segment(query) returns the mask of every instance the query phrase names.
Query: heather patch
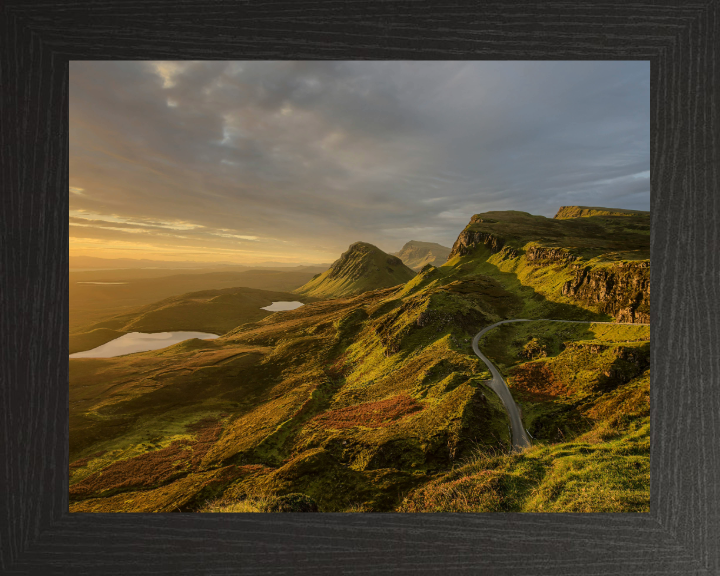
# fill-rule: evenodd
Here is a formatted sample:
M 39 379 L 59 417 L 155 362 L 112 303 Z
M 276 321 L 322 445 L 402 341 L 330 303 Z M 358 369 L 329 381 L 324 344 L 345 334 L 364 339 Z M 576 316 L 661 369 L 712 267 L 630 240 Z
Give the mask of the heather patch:
M 423 409 L 422 405 L 412 398 L 404 394 L 400 394 L 389 399 L 352 406 L 329 411 L 319 415 L 312 419 L 308 425 L 312 426 L 337 430 L 356 427 L 378 428 L 388 426 L 393 422 Z

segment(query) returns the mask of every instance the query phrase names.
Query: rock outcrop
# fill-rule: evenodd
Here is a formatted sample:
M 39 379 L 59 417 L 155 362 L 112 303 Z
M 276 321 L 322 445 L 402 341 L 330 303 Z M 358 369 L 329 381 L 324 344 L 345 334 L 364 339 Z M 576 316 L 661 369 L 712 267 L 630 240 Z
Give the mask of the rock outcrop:
M 561 207 L 554 219 L 517 211 L 489 212 L 474 215 L 453 245 L 449 258 L 464 257 L 458 265 L 463 272 L 474 274 L 515 274 L 521 285 L 533 288 L 538 302 L 543 301 L 568 303 L 566 298 L 571 297 L 577 307 L 610 315 L 618 322 L 649 323 L 650 308 L 649 299 L 649 237 L 650 221 L 648 212 L 620 209 L 567 206 Z M 491 266 L 475 266 L 486 260 Z
M 525 255 L 527 260 L 535 264 L 548 262 L 569 263 L 575 261 L 578 257 L 572 254 L 567 250 L 563 248 L 546 247 L 538 246 L 533 246 L 526 250 Z
M 448 260 L 456 256 L 463 256 L 468 254 L 478 246 L 482 244 L 489 248 L 493 254 L 501 251 L 505 244 L 504 239 L 492 234 L 486 232 L 470 230 L 465 229 L 458 237 L 454 244 L 448 257 Z
M 650 261 L 639 262 L 626 262 L 605 268 L 594 268 L 587 267 L 579 268 L 575 271 L 574 278 L 564 284 L 562 288 L 562 294 L 576 298 L 585 303 L 598 306 L 601 312 L 612 315 L 617 322 L 650 323 Z

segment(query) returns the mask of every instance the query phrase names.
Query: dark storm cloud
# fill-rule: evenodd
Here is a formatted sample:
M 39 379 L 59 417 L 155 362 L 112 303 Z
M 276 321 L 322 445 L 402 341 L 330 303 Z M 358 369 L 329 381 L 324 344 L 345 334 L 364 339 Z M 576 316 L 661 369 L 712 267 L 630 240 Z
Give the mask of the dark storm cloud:
M 92 226 L 106 229 L 90 239 L 117 233 L 126 237 L 152 233 L 178 236 L 178 245 L 219 240 L 230 250 L 233 242 L 253 237 L 259 254 L 300 253 L 323 261 L 360 238 L 394 251 L 410 238 L 451 244 L 472 214 L 488 210 L 513 209 L 552 216 L 560 205 L 574 204 L 649 209 L 649 64 L 638 62 L 259 62 L 73 62 L 70 69 L 71 199 L 76 237 Z

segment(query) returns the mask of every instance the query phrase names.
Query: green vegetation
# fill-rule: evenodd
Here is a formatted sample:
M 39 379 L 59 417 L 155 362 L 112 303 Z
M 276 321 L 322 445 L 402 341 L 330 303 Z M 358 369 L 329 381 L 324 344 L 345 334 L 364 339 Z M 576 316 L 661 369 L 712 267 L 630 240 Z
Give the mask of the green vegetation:
M 548 260 L 558 262 L 574 257 L 587 259 L 602 254 L 616 255 L 625 252 L 649 256 L 649 243 L 646 232 L 649 228 L 649 213 L 636 213 L 625 215 L 597 215 L 566 219 L 553 219 L 522 212 L 507 211 L 503 212 L 491 212 L 475 215 L 456 242 L 450 257 L 461 254 L 474 243 L 484 243 L 496 253 L 506 246 L 519 252 L 528 249 L 531 242 L 536 248 L 555 249 L 536 252 L 532 257 L 536 260 Z
M 353 295 L 368 291 L 402 284 L 414 277 L 415 273 L 402 262 L 398 257 L 387 254 L 371 244 L 360 242 L 356 242 L 326 271 L 312 278 L 307 284 L 296 290 L 297 293 L 316 297 L 330 298 Z
M 521 296 L 525 303 L 524 317 L 545 317 L 573 319 L 615 319 L 625 322 L 649 322 L 649 285 L 650 279 L 649 256 L 649 214 L 639 212 L 620 216 L 590 216 L 571 219 L 551 219 L 522 212 L 509 211 L 476 214 L 456 241 L 448 261 L 442 268 L 451 267 L 455 276 L 466 274 L 486 274 L 502 281 L 507 289 Z M 580 308 L 589 312 L 580 316 L 574 308 Z
M 522 411 L 524 424 L 532 434 L 534 445 L 519 454 L 477 453 L 472 460 L 410 493 L 396 509 L 403 512 L 424 512 L 443 511 L 466 512 L 516 511 L 531 512 L 649 512 L 649 326 L 584 325 L 538 321 L 504 325 L 489 332 L 480 343 L 481 348 L 508 377 L 507 382 Z M 541 358 L 527 361 L 527 342 L 534 342 L 533 350 L 542 349 Z
M 370 245 L 357 244 L 306 290 L 328 289 L 327 300 L 311 302 L 301 308 L 250 320 L 231 328 L 233 307 L 253 294 L 244 290 L 167 299 L 132 317 L 137 326 L 176 316 L 202 322 L 223 322 L 224 335 L 214 341 L 190 340 L 162 349 L 112 359 L 70 359 L 70 511 L 289 511 L 304 507 L 321 511 L 647 511 L 649 503 L 649 326 L 535 321 L 503 325 L 487 333 L 479 345 L 505 376 L 535 445 L 521 454 L 511 454 L 509 421 L 501 401 L 485 383 L 491 376 L 471 348 L 472 337 L 483 327 L 506 318 L 548 318 L 601 321 L 619 317 L 606 302 L 625 301 L 611 290 L 600 303 L 576 297 L 564 288 L 574 277 L 573 264 L 612 268 L 614 244 L 603 236 L 620 225 L 595 216 L 557 221 L 516 212 L 476 215 L 453 249 L 456 253 L 441 267 L 427 265 L 401 282 L 342 297 L 337 292 L 370 287 L 388 256 Z M 506 220 L 506 236 L 471 236 L 477 226 L 494 226 Z M 625 241 L 625 254 L 647 252 L 648 235 Z
M 122 507 L 145 510 L 154 494 L 162 494 L 161 505 L 168 508 L 173 493 L 182 507 L 190 505 L 186 492 L 172 492 L 170 486 L 204 488 L 207 471 L 227 469 L 243 472 L 224 489 L 224 496 L 242 499 L 246 493 L 300 492 L 314 499 L 323 510 L 344 510 L 355 505 L 375 510 L 389 510 L 404 492 L 483 445 L 505 450 L 509 442 L 506 416 L 498 399 L 483 385 L 484 371 L 470 351 L 469 339 L 475 328 L 462 313 L 468 306 L 459 294 L 440 289 L 404 305 L 394 297 L 398 289 L 385 289 L 350 298 L 319 302 L 242 326 L 213 341 L 192 340 L 161 350 L 108 359 L 71 359 L 71 458 L 73 462 L 103 451 L 74 472 L 70 482 L 83 484 L 72 492 L 73 510 L 94 510 L 117 505 L 113 491 L 123 488 L 136 499 Z M 141 467 L 163 471 L 158 462 L 168 460 L 166 475 L 146 477 L 143 484 L 117 485 L 113 478 L 121 474 L 110 467 L 134 458 L 140 459 L 124 466 L 138 480 Z M 196 436 L 186 430 L 198 421 L 212 418 L 220 435 L 205 452 L 198 452 Z M 403 352 L 390 353 L 382 340 L 403 338 Z M 429 303 L 448 309 L 443 315 L 427 314 Z M 482 295 L 472 294 L 477 306 L 492 310 L 492 303 L 482 303 Z
M 294 493 L 281 496 L 269 495 L 260 495 L 250 496 L 240 500 L 219 499 L 207 503 L 200 511 L 204 512 L 221 513 L 252 513 L 275 512 L 318 512 L 317 504 L 310 498 L 304 494 Z
M 575 206 L 564 206 L 560 208 L 555 217 L 557 219 L 563 219 L 584 217 L 593 216 L 623 216 L 642 215 L 649 216 L 649 212 L 633 210 L 610 208 Z
M 621 430 L 611 429 L 596 438 L 546 445 L 537 445 L 518 454 L 498 455 L 480 453 L 474 460 L 433 481 L 408 495 L 396 509 L 400 512 L 649 512 L 650 461 L 649 454 L 649 422 L 636 422 Z
M 521 409 L 525 426 L 536 441 L 552 441 L 569 440 L 602 424 L 607 414 L 599 408 L 613 402 L 617 394 L 642 406 L 650 400 L 642 394 L 649 393 L 649 378 L 643 376 L 649 368 L 649 353 L 650 327 L 642 325 L 578 324 L 539 321 L 503 325 L 491 331 L 481 339 L 479 346 L 503 374 Z M 528 359 L 528 343 L 536 344 L 531 349 L 541 348 L 543 352 Z M 625 415 L 638 413 L 637 406 L 625 405 L 623 411 Z M 638 382 L 646 384 L 647 389 L 638 386 Z

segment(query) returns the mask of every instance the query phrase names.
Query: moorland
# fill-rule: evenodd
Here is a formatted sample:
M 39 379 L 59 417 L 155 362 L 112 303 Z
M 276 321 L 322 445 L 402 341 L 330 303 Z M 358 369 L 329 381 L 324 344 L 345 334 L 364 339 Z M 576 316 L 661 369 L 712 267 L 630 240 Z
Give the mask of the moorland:
M 130 331 L 198 330 L 219 334 L 215 340 L 188 340 L 163 349 L 109 358 L 70 359 L 70 510 L 78 512 L 211 512 L 317 511 L 330 512 L 493 512 L 497 511 L 642 512 L 649 511 L 650 219 L 647 212 L 583 207 L 561 207 L 554 219 L 517 211 L 489 212 L 473 215 L 441 264 L 414 265 L 426 258 L 436 262 L 438 248 L 410 246 L 407 262 L 366 242 L 353 243 L 328 269 L 257 273 L 251 270 L 200 280 L 201 274 L 138 278 L 127 285 L 80 285 L 71 292 L 71 350 L 95 345 Z M 478 346 L 503 376 L 532 444 L 519 450 L 514 444 L 507 408 L 489 385 L 490 369 L 473 351 L 472 339 L 481 329 L 506 319 L 529 320 L 495 327 L 481 338 Z M 260 309 L 271 301 L 300 300 L 302 308 L 273 313 Z M 126 289 L 116 298 L 86 295 L 107 287 Z

